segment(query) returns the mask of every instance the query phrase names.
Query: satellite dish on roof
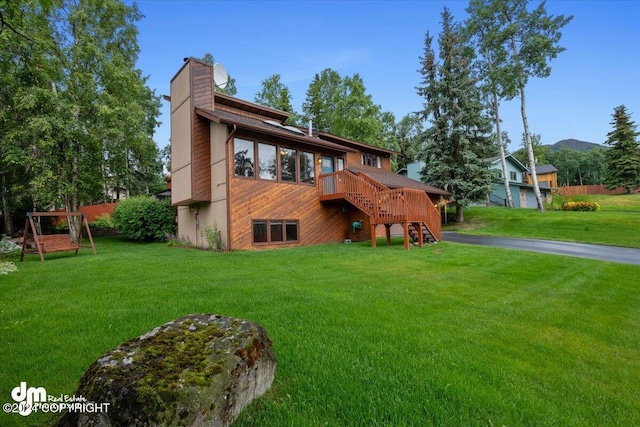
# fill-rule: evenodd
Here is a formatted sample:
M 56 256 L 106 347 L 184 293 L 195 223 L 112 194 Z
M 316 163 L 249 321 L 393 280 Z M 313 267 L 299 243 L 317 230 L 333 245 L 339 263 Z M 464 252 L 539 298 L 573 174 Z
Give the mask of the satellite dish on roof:
M 213 64 L 213 81 L 216 88 L 224 89 L 228 82 L 228 74 L 224 66 L 219 63 Z

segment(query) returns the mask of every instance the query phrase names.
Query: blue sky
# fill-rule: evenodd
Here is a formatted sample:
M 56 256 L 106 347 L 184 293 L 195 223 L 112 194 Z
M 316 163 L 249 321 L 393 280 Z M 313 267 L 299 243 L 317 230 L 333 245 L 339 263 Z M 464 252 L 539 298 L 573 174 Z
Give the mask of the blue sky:
M 201 57 L 208 52 L 224 65 L 236 82 L 239 98 L 253 101 L 263 79 L 278 73 L 293 95 L 293 106 L 299 112 L 314 74 L 330 67 L 343 76 L 359 73 L 375 103 L 395 114 L 397 122 L 406 114 L 422 109 L 422 100 L 414 91 L 420 80 L 418 59 L 423 53 L 425 32 L 437 36 L 441 28 L 440 13 L 446 4 L 457 21 L 465 20 L 468 1 L 204 1 L 165 1 L 143 0 L 136 3 L 145 17 L 138 23 L 140 52 L 138 66 L 149 78 L 148 83 L 159 95 L 168 94 L 170 81 L 181 66 L 185 57 Z M 541 134 L 543 144 L 552 144 L 562 139 L 574 138 L 597 143 L 605 142 L 614 107 L 624 104 L 632 114 L 632 119 L 640 125 L 640 0 L 566 1 L 548 0 L 546 10 L 555 15 L 574 15 L 574 19 L 564 28 L 561 43 L 566 49 L 551 64 L 553 69 L 550 78 L 531 80 L 527 87 L 527 111 L 531 132 Z M 510 148 L 513 152 L 521 146 L 522 124 L 519 99 L 502 104 L 503 129 L 507 131 L 512 142 Z M 154 138 L 159 147 L 169 144 L 169 105 L 163 101 L 161 124 Z

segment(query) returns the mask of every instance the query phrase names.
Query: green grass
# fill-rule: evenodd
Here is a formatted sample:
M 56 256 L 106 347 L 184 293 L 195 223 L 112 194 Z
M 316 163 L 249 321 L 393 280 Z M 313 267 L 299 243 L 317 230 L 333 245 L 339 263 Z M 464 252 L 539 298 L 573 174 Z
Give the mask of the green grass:
M 50 395 L 73 394 L 79 378 L 90 363 L 106 351 L 165 322 L 190 313 L 216 313 L 253 320 L 263 325 L 272 339 L 279 364 L 272 389 L 243 413 L 236 425 L 292 426 L 429 425 L 445 426 L 536 425 L 578 426 L 640 425 L 640 289 L 637 285 L 640 266 L 446 243 L 404 251 L 400 240 L 393 245 L 341 244 L 257 252 L 212 253 L 153 244 L 132 244 L 112 238 L 97 239 L 98 256 L 88 253 L 50 255 L 44 264 L 33 256 L 18 265 L 19 271 L 0 278 L 0 397 L 11 402 L 9 391 L 21 381 L 46 388 Z M 27 418 L 0 413 L 0 426 L 50 423 L 54 418 L 35 413 Z
M 640 194 L 611 196 L 601 195 L 573 197 L 574 201 L 596 201 L 602 206 L 599 212 L 576 212 L 548 210 L 542 213 L 534 209 L 511 209 L 496 207 L 472 207 L 464 210 L 465 222 L 462 224 L 450 224 L 443 228 L 447 230 L 455 230 L 463 233 L 502 236 L 537 238 L 640 248 Z

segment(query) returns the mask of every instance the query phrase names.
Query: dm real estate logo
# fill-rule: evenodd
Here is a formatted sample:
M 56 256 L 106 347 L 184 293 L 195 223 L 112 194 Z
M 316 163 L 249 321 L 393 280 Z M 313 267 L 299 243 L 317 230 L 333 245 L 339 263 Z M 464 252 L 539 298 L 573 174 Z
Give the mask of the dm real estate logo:
M 23 416 L 27 416 L 36 411 L 56 413 L 67 411 L 71 412 L 86 413 L 108 412 L 110 403 L 99 403 L 89 402 L 83 397 L 63 395 L 57 396 L 48 395 L 45 387 L 27 387 L 27 382 L 21 382 L 20 385 L 12 389 L 11 394 L 11 398 L 15 401 L 12 403 L 3 403 L 3 411 L 6 413 L 17 413 Z

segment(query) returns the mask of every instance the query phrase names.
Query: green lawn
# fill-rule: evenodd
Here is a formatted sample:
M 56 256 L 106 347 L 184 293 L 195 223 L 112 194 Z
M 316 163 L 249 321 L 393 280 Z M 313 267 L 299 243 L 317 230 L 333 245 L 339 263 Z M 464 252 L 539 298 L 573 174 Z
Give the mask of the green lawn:
M 458 231 L 464 233 L 501 236 L 537 238 L 640 248 L 640 194 L 609 196 L 604 195 L 576 196 L 572 200 L 581 201 L 596 201 L 602 206 L 599 212 L 573 212 L 548 210 L 542 213 L 534 209 L 510 209 L 498 207 L 473 207 L 464 210 L 465 221 L 462 225 L 454 223 L 449 224 L 443 229 Z
M 0 390 L 4 402 L 11 401 L 10 390 L 22 381 L 46 388 L 49 395 L 72 394 L 82 373 L 94 359 L 125 340 L 139 335 L 165 322 L 190 313 L 216 313 L 253 320 L 263 325 L 273 340 L 279 366 L 272 389 L 242 414 L 237 426 L 283 426 L 414 425 L 455 426 L 528 425 L 587 426 L 640 425 L 640 266 L 446 243 L 404 251 L 401 240 L 372 249 L 367 242 L 254 252 L 215 253 L 167 247 L 161 244 L 132 244 L 112 238 L 97 239 L 97 257 L 86 250 L 76 257 L 71 254 L 50 255 L 44 264 L 33 256 L 18 265 L 20 271 L 0 277 Z M 0 414 L 0 426 L 50 424 L 52 416 Z

